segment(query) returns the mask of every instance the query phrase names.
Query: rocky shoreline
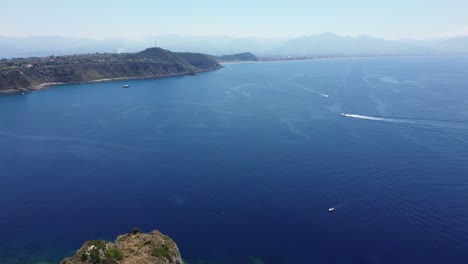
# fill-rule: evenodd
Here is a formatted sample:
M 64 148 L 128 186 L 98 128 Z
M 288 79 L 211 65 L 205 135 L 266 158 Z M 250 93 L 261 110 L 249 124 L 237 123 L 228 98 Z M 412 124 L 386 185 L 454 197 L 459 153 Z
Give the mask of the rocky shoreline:
M 111 242 L 99 240 L 94 240 L 88 241 L 78 250 L 74 256 L 62 260 L 60 264 L 182 264 L 184 263 L 176 243 L 169 237 L 156 230 L 145 234 L 135 227 L 132 232 L 118 236 L 115 242 Z
M 61 85 L 71 85 L 86 84 L 93 83 L 108 82 L 126 80 L 140 80 L 155 79 L 159 79 L 175 77 L 179 77 L 191 75 L 195 74 L 173 74 L 173 75 L 142 77 L 130 77 L 108 78 L 88 81 L 76 82 L 67 82 L 69 83 L 62 82 L 58 82 L 42 83 L 28 88 L 20 89 L 0 90 L 0 94 L 14 94 L 31 92 L 46 89 L 52 86 Z M 221 67 L 213 70 L 216 70 L 222 68 L 224 63 L 220 63 Z M 212 70 L 207 70 L 205 71 L 201 71 L 196 74 L 201 73 L 207 72 Z

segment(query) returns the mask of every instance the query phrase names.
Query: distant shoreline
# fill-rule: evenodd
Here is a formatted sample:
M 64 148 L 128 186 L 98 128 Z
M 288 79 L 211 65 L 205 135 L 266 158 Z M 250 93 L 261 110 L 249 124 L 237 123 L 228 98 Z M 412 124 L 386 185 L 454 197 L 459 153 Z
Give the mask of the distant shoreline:
M 238 61 L 218 62 L 222 65 L 239 64 L 262 63 L 271 62 L 294 61 L 305 61 L 320 60 L 343 59 L 367 58 L 381 58 L 404 57 L 427 57 L 440 56 L 438 55 L 359 55 L 352 56 L 326 56 L 306 57 L 286 58 L 262 57 L 257 61 Z
M 263 62 L 261 61 L 230 61 L 226 62 L 219 62 L 220 65 L 238 64 L 243 64 L 258 63 Z
M 220 65 L 243 64 L 247 64 L 264 63 L 272 62 L 291 61 L 302 61 L 317 60 L 336 59 L 355 58 L 357 57 L 321 57 L 319 58 L 307 58 L 287 59 L 261 59 L 257 61 L 235 61 L 223 62 L 219 62 Z

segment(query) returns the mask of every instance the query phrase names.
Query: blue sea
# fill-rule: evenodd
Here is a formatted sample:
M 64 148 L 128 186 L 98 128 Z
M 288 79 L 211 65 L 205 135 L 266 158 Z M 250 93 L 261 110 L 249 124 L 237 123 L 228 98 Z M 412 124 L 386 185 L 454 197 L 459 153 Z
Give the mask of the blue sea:
M 274 62 L 226 65 L 223 69 L 194 76 L 149 80 L 139 80 L 57 86 L 23 95 L 0 95 L 0 264 L 57 263 L 64 257 L 72 255 L 87 239 L 111 239 L 136 227 L 146 231 L 157 229 L 176 240 L 186 262 L 190 264 L 210 264 L 367 263 L 372 264 L 395 263 L 468 263 L 468 57 L 387 57 Z M 127 82 L 131 88 L 122 89 Z

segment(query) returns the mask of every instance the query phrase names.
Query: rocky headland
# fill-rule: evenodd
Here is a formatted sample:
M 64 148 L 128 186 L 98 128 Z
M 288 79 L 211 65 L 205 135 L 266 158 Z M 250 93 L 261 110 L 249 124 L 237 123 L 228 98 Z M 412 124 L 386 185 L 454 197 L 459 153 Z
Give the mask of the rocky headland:
M 201 72 L 215 70 L 222 67 L 213 56 L 197 53 L 173 52 L 159 48 L 150 48 L 137 53 L 124 53 L 120 54 L 106 53 L 41 57 L 8 59 L 0 60 L 0 93 L 14 93 L 25 92 L 43 88 L 48 85 L 92 82 L 122 79 L 157 78 L 186 75 L 194 75 Z
M 87 241 L 77 252 L 74 256 L 62 260 L 60 264 L 182 264 L 184 263 L 176 243 L 169 237 L 156 230 L 148 233 L 144 233 L 135 228 L 131 233 L 118 236 L 115 242 L 111 242 L 99 240 L 95 240 Z
M 228 55 L 218 56 L 214 58 L 221 63 L 241 62 L 248 62 L 259 61 L 260 59 L 256 56 L 253 54 L 249 52 L 244 52 L 246 53 L 241 53 Z

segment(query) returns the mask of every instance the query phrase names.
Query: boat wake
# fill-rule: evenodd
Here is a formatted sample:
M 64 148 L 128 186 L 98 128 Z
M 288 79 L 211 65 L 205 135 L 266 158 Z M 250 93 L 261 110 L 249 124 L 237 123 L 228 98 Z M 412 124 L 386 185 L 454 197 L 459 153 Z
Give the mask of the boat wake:
M 468 143 L 468 139 L 460 135 L 460 133 L 465 133 L 468 129 L 468 122 L 464 121 L 456 120 L 441 120 L 426 118 L 414 118 L 412 119 L 380 117 L 373 116 L 369 116 L 353 114 L 341 113 L 341 116 L 351 118 L 373 121 L 382 122 L 390 124 L 402 126 L 410 128 L 422 130 L 422 131 L 466 143 Z
M 406 119 L 385 118 L 381 117 L 367 116 L 363 115 L 351 114 L 341 113 L 342 116 L 347 117 L 359 119 L 375 121 L 387 122 L 400 123 L 414 123 L 413 121 Z
M 345 202 L 340 203 L 334 206 L 329 208 L 329 210 L 328 208 L 329 212 L 333 212 L 338 209 L 342 208 L 349 203 L 347 202 L 349 201 L 345 201 Z
M 419 125 L 430 127 L 449 128 L 457 129 L 461 129 L 465 130 L 468 129 L 468 121 L 462 120 L 450 120 L 427 118 L 408 118 L 390 117 L 386 117 L 370 116 L 354 114 L 341 113 L 341 116 L 352 118 L 367 120 L 376 121 L 395 123 L 401 123 Z
M 317 90 L 312 89 L 300 84 L 295 82 L 292 82 L 290 83 L 297 87 L 303 90 L 312 94 L 326 98 L 329 98 L 330 96 L 330 95 L 323 93 L 315 91 Z

